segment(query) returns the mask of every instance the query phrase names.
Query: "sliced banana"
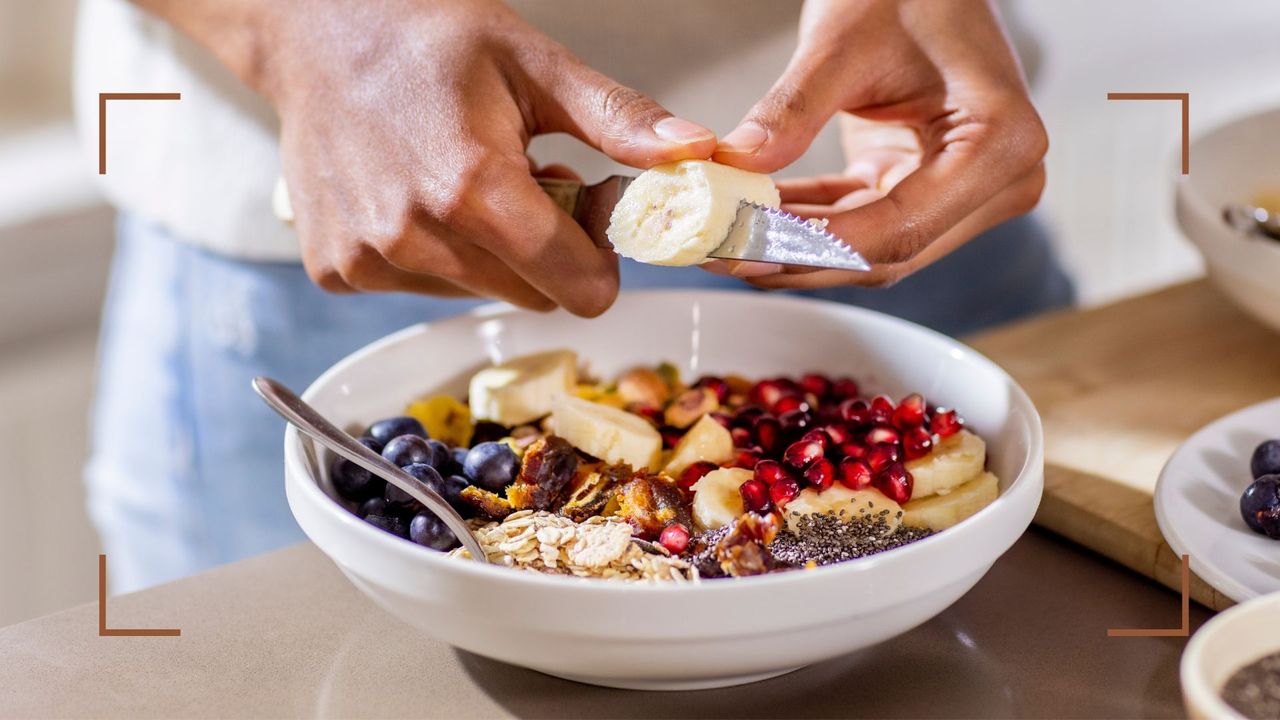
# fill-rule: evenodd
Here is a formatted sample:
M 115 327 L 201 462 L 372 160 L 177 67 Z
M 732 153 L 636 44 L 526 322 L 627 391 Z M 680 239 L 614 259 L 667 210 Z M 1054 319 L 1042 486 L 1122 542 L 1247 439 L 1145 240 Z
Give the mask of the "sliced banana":
M 950 527 L 971 516 L 994 501 L 998 495 L 998 479 L 992 473 L 984 472 L 977 477 L 945 494 L 925 497 L 908 501 L 903 507 L 904 512 L 903 521 L 906 525 L 940 531 Z
M 912 497 L 917 498 L 946 493 L 975 478 L 984 471 L 986 458 L 986 446 L 981 437 L 965 429 L 939 443 L 928 456 L 907 462 L 906 467 L 913 477 Z
M 883 516 L 889 531 L 896 530 L 902 519 L 902 506 L 875 489 L 853 490 L 838 483 L 819 493 L 810 487 L 802 491 L 784 507 L 783 514 L 789 528 L 794 532 L 798 529 L 797 520 L 802 516 L 812 514 L 832 514 L 850 521 L 861 519 L 873 519 L 878 516 Z
M 741 485 L 753 477 L 753 472 L 742 468 L 724 468 L 710 472 L 693 485 L 694 496 L 692 504 L 692 513 L 695 523 L 703 529 L 710 530 L 731 524 L 744 513 L 744 506 L 739 489 Z
M 564 394 L 555 402 L 550 418 L 552 431 L 580 450 L 610 464 L 624 463 L 636 470 L 657 468 L 663 441 L 657 430 L 644 418 L 621 409 Z
M 504 363 L 479 371 L 470 380 L 469 399 L 471 414 L 475 419 L 491 421 L 509 427 L 528 423 L 550 413 L 556 400 L 573 392 L 576 385 L 577 354 L 568 350 L 555 350 L 515 358 Z
M 663 472 L 673 477 L 678 477 L 684 470 L 695 462 L 704 461 L 720 464 L 732 459 L 734 452 L 733 441 L 730 432 L 709 415 L 705 415 L 693 425 L 677 443 Z
M 642 173 L 631 183 L 614 209 L 607 235 L 618 253 L 645 263 L 676 266 L 699 264 L 726 239 L 742 200 L 777 208 L 780 204 L 779 192 L 770 177 L 703 160 L 687 160 L 657 166 Z

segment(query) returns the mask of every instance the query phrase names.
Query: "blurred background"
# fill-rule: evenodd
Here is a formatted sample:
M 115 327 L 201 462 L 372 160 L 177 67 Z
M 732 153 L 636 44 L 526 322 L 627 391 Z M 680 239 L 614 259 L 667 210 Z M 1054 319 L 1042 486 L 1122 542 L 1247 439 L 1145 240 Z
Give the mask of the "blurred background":
M 74 0 L 0 0 L 0 308 L 0 512 L 0 626 L 95 599 L 98 542 L 85 513 L 80 473 L 86 454 L 86 424 L 92 387 L 96 329 L 112 246 L 112 212 L 96 190 L 96 148 L 80 148 L 71 121 L 70 72 L 76 9 Z M 1280 102 L 1280 48 L 1272 31 L 1280 21 L 1280 3 L 1184 0 L 1084 1 L 1003 3 L 1033 79 L 1033 92 L 1050 133 L 1049 184 L 1038 213 L 1054 235 L 1061 256 L 1077 280 L 1082 305 L 1094 305 L 1196 276 L 1203 271 L 1198 255 L 1179 234 L 1172 217 L 1172 188 L 1178 169 L 1179 119 L 1177 102 L 1107 102 L 1107 91 L 1190 92 L 1192 133 L 1202 132 L 1229 117 Z M 743 80 L 765 89 L 781 67 Z M 657 98 L 679 112 L 679 93 Z M 792 42 L 789 30 L 760 42 Z

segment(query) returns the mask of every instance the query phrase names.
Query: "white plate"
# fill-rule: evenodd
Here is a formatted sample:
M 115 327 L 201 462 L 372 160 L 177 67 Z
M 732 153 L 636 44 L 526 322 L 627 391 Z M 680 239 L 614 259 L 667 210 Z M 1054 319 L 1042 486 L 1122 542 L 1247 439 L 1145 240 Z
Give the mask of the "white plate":
M 1280 591 L 1280 542 L 1249 530 L 1239 512 L 1239 497 L 1252 480 L 1248 462 L 1255 447 L 1268 438 L 1280 437 L 1280 397 L 1244 409 L 1217 420 L 1195 433 L 1174 453 L 1162 471 L 1154 495 L 1156 518 L 1164 537 L 1176 553 L 1189 555 L 1191 569 L 1214 588 L 1238 603 L 1263 594 Z

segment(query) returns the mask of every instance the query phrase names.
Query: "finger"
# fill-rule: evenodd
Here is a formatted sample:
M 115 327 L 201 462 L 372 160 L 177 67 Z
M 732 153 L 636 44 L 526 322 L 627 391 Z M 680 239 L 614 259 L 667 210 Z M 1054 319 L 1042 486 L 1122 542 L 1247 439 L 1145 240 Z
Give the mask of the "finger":
M 534 168 L 532 174 L 534 177 L 570 180 L 582 182 L 582 178 L 577 172 L 566 166 L 561 164 L 551 164 L 538 168 Z
M 839 61 L 827 61 L 798 51 L 788 68 L 768 92 L 747 114 L 737 127 L 721 140 L 713 156 L 716 161 L 756 172 L 774 172 L 788 165 L 804 153 L 820 130 L 839 108 L 844 93 L 835 72 L 844 69 Z
M 634 167 L 643 168 L 675 160 L 709 158 L 716 145 L 715 133 L 705 127 L 675 116 L 643 93 L 619 84 L 572 57 L 569 63 L 556 65 L 556 70 L 536 79 L 537 97 L 535 112 L 538 132 L 567 132 L 617 161 Z
M 782 203 L 803 203 L 817 205 L 829 205 L 852 192 L 875 186 L 860 178 L 850 177 L 846 175 L 826 175 L 809 177 L 786 179 L 775 181 L 780 193 Z
M 715 259 L 702 264 L 698 267 L 714 274 L 744 278 L 773 275 L 782 272 L 783 266 L 774 263 L 726 260 Z

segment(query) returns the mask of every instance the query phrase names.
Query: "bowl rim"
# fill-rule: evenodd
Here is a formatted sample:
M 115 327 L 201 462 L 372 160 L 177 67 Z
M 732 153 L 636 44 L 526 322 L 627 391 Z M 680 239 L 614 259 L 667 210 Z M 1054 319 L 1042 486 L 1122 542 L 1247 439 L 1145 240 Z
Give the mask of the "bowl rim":
M 1180 661 L 1179 674 L 1185 701 L 1190 709 L 1197 709 L 1203 712 L 1205 717 L 1248 720 L 1220 697 L 1219 688 L 1213 687 L 1207 678 L 1204 656 L 1207 647 L 1217 633 L 1237 622 L 1244 622 L 1246 617 L 1254 614 L 1280 611 L 1280 591 L 1255 597 L 1219 613 L 1204 624 L 1191 638 L 1185 648 Z M 1244 658 L 1230 671 L 1234 672 L 1257 658 Z
M 305 500 L 374 543 L 407 562 L 420 563 L 472 577 L 557 588 L 575 587 L 582 591 L 600 594 L 735 592 L 742 588 L 763 588 L 782 583 L 870 572 L 884 564 L 899 563 L 972 532 L 987 517 L 1016 512 L 1015 501 L 1033 503 L 1027 526 L 1043 491 L 1044 434 L 1039 413 L 1023 388 L 1001 366 L 962 342 L 924 326 L 862 307 L 813 298 L 717 289 L 665 289 L 624 290 L 616 301 L 651 298 L 674 298 L 730 300 L 736 303 L 780 304 L 811 308 L 815 305 L 861 318 L 877 326 L 900 326 L 923 335 L 931 341 L 951 346 L 951 357 L 973 361 L 1003 380 L 1012 397 L 1011 407 L 1019 403 L 1025 406 L 1031 449 L 1005 490 L 991 504 L 951 528 L 887 552 L 799 572 L 777 573 L 737 578 L 731 583 L 619 583 L 530 572 L 515 572 L 504 566 L 465 561 L 461 562 L 368 525 L 327 495 L 309 471 L 302 450 L 302 436 L 296 427 L 287 424 L 284 437 L 287 486 L 297 486 Z M 496 317 L 534 313 L 497 301 L 447 318 L 414 324 L 372 342 L 342 358 L 311 383 L 301 396 L 310 403 L 321 388 L 356 363 L 437 325 L 471 323 Z M 1022 525 L 1001 552 L 1006 551 L 1028 527 Z

